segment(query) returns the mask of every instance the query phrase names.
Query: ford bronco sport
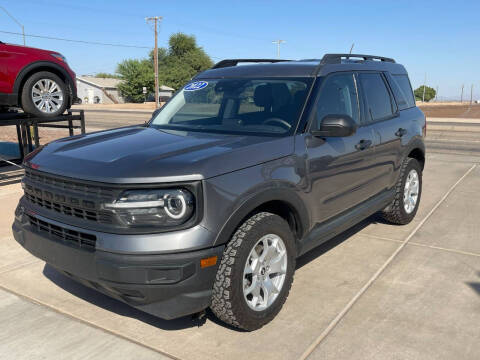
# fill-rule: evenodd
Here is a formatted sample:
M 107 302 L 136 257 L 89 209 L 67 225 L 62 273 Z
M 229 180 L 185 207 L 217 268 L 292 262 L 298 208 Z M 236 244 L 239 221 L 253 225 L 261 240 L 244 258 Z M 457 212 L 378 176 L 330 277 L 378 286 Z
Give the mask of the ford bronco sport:
M 172 98 L 145 126 L 133 126 L 57 140 L 31 153 L 25 161 L 24 194 L 16 210 L 13 232 L 17 241 L 33 254 L 75 280 L 144 311 L 166 320 L 200 312 L 208 307 L 225 323 L 248 330 L 255 330 L 272 320 L 285 302 L 293 280 L 296 258 L 378 211 L 392 224 L 408 224 L 415 215 L 420 202 L 425 154 L 425 116 L 416 106 L 406 69 L 392 59 L 366 55 L 327 54 L 320 60 L 285 61 L 269 60 L 225 60 L 198 75 Z M 247 62 L 258 62 L 247 66 L 238 66 Z

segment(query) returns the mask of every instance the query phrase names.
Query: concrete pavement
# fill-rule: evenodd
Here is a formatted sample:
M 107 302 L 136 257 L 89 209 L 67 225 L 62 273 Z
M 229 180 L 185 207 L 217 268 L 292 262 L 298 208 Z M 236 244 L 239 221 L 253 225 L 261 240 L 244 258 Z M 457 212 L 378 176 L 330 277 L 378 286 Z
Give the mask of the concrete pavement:
M 162 356 L 184 359 L 296 359 L 303 358 L 342 359 L 346 358 L 375 359 L 477 359 L 480 345 L 480 245 L 478 216 L 480 212 L 480 177 L 479 156 L 472 155 L 432 154 L 427 156 L 421 205 L 415 221 L 405 226 L 387 225 L 375 216 L 300 258 L 290 296 L 278 317 L 259 331 L 249 333 L 233 330 L 220 323 L 210 314 L 201 326 L 187 318 L 170 321 L 157 319 L 73 282 L 31 256 L 14 242 L 9 229 L 16 203 L 21 194 L 18 184 L 9 185 L 7 190 L 0 189 L 2 216 L 0 220 L 0 286 L 10 297 L 8 301 L 14 303 L 24 302 L 68 320 L 80 326 L 86 335 L 91 328 L 107 335 L 105 349 L 111 342 L 129 349 L 142 343 L 146 355 L 134 358 L 149 358 L 151 350 Z M 15 358 L 30 358 L 32 353 L 19 350 L 36 339 L 52 345 L 53 353 L 46 344 L 36 355 L 51 358 L 75 348 L 80 357 L 93 356 L 86 345 L 90 336 L 81 336 L 77 343 L 67 337 L 60 341 L 37 330 L 35 323 L 24 322 L 24 312 L 15 312 L 2 308 L 0 291 L 0 317 L 11 312 L 11 317 L 2 318 L 2 324 L 18 323 L 24 333 L 15 333 Z M 0 357 L 9 357 L 11 337 L 0 336 Z M 60 319 L 56 327 L 61 335 L 72 325 Z M 110 350 L 103 350 L 99 342 L 90 346 L 100 351 L 92 358 L 100 358 Z M 48 315 L 39 315 L 38 327 L 43 328 L 41 319 Z M 132 358 L 126 350 L 124 358 Z
M 105 360 L 126 359 L 158 359 L 167 358 L 158 353 L 143 346 L 124 340 L 95 327 L 86 325 L 75 319 L 58 313 L 44 306 L 36 304 L 0 289 L 0 340 L 0 354 L 3 359 L 66 359 L 70 360 L 77 359 L 101 359 Z

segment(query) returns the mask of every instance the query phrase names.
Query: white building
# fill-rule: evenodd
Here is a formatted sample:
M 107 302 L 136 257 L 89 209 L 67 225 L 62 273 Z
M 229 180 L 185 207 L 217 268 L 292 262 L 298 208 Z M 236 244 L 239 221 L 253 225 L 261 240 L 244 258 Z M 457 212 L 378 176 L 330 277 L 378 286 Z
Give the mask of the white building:
M 82 100 L 82 104 L 110 104 L 123 103 L 125 102 L 118 90 L 118 86 L 123 80 L 112 78 L 98 78 L 90 76 L 79 76 L 77 79 L 77 96 Z
M 175 89 L 172 88 L 164 85 L 160 85 L 162 86 L 159 86 L 159 97 L 160 101 L 165 101 L 172 96 L 175 90 Z

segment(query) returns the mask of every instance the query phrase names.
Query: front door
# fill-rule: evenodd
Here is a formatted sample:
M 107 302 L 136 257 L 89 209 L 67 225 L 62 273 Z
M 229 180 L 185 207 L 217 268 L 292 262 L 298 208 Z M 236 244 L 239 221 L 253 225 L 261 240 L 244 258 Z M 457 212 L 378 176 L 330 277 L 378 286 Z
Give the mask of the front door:
M 7 70 L 7 63 L 11 60 L 11 56 L 12 56 L 7 50 L 7 45 L 0 43 L 0 93 L 11 93 L 12 89 L 12 85 L 10 81 L 9 82 L 9 78 Z
M 325 78 L 319 92 L 316 105 L 315 116 L 311 119 L 310 129 L 319 129 L 322 120 L 326 115 L 343 114 L 350 116 L 356 121 L 359 127 L 354 135 L 346 137 L 335 137 L 317 138 L 308 133 L 305 137 L 307 172 L 308 185 L 306 191 L 310 193 L 306 197 L 313 212 L 313 222 L 320 223 L 353 207 L 374 195 L 370 181 L 374 177 L 377 170 L 375 166 L 374 131 L 371 125 L 362 126 L 356 80 L 354 74 L 349 72 L 331 74 Z

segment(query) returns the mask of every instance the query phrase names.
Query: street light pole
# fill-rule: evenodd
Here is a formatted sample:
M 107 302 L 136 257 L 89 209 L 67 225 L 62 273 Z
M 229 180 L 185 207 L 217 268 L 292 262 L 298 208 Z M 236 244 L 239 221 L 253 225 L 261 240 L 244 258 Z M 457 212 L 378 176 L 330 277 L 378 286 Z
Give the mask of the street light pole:
M 422 100 L 423 104 L 425 102 L 425 98 L 426 84 L 426 78 L 427 76 L 425 72 L 424 84 L 423 89 L 423 96 Z
M 146 21 L 154 21 L 155 30 L 154 28 L 155 36 L 154 57 L 154 61 L 155 81 L 155 108 L 159 108 L 159 96 L 158 63 L 158 29 L 157 25 L 160 20 L 162 20 L 162 17 L 156 16 L 154 17 L 148 17 L 147 16 Z
M 7 11 L 4 7 L 0 6 L 0 9 L 4 11 L 10 18 L 20 26 L 22 30 L 23 40 L 23 44 L 25 47 L 26 43 L 25 38 L 25 33 L 23 24 L 22 24 Z
M 277 44 L 277 57 L 279 60 L 280 56 L 280 44 L 287 42 L 284 40 L 279 40 L 281 39 L 272 41 L 272 43 Z

